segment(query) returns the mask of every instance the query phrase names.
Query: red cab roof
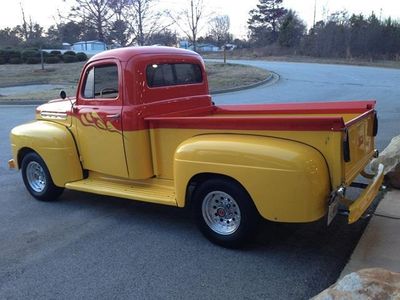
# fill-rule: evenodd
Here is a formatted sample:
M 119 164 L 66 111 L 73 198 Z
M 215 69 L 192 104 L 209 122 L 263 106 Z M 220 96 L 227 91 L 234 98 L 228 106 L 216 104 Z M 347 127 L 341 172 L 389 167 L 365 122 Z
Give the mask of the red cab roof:
M 89 61 L 93 61 L 101 59 L 111 58 L 115 58 L 121 61 L 128 61 L 131 57 L 144 54 L 155 55 L 159 54 L 164 55 L 184 55 L 199 56 L 197 53 L 189 50 L 182 49 L 170 47 L 152 46 L 145 46 L 141 47 L 128 47 L 115 49 L 102 52 L 95 55 L 91 57 Z

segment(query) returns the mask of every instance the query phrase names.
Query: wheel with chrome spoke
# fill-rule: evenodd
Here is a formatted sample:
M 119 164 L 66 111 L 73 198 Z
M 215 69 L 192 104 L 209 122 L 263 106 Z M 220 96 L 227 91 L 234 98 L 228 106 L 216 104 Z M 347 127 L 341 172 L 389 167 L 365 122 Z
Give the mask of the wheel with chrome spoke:
M 255 231 L 258 220 L 258 213 L 248 193 L 237 182 L 223 178 L 217 178 L 202 183 L 195 191 L 194 198 L 193 213 L 199 228 L 204 235 L 210 240 L 215 243 L 225 247 L 234 248 L 240 246 L 250 238 Z
M 31 161 L 27 164 L 26 169 L 26 174 L 28 183 L 31 189 L 38 193 L 42 193 L 46 186 L 46 176 L 44 170 L 38 162 L 34 161 Z
M 56 200 L 60 196 L 63 191 L 63 188 L 55 186 L 52 179 L 49 171 L 44 161 L 38 154 L 34 152 L 30 152 L 24 156 L 21 165 L 22 175 L 24 183 L 27 189 L 32 196 L 39 200 L 45 201 L 49 201 Z
M 206 195 L 203 201 L 202 206 L 202 212 L 203 218 L 206 223 L 210 228 L 212 230 L 218 234 L 224 235 L 228 235 L 233 233 L 239 228 L 241 219 L 241 214 L 239 206 L 235 200 L 232 196 L 222 191 L 212 191 Z

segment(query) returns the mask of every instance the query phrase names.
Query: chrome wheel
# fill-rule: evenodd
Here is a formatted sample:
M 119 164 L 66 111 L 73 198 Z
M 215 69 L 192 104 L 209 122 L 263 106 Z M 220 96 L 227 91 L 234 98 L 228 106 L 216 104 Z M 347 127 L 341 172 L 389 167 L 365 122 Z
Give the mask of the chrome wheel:
M 34 191 L 38 193 L 39 193 L 43 192 L 46 187 L 47 182 L 46 178 L 46 174 L 44 170 L 40 164 L 38 162 L 34 161 L 30 161 L 26 167 L 26 177 L 29 185 L 32 189 Z
M 202 215 L 204 220 L 208 227 L 218 234 L 225 235 L 229 235 L 235 232 L 239 228 L 241 220 L 241 214 L 239 206 L 235 199 L 228 194 L 224 192 L 220 191 L 212 191 L 207 194 L 204 199 L 202 203 Z

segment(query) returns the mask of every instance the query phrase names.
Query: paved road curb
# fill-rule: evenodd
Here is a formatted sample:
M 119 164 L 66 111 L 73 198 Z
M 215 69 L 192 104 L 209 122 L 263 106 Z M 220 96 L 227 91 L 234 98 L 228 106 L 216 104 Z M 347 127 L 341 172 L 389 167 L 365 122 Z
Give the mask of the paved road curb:
M 26 105 L 39 105 L 49 102 L 47 101 L 39 101 L 21 100 L 22 101 L 16 100 L 7 100 L 1 101 L 0 99 L 0 106 L 5 105 L 9 106 Z
M 280 78 L 279 74 L 275 73 L 270 71 L 270 72 L 269 76 L 265 79 L 259 82 L 253 84 L 227 89 L 220 90 L 214 91 L 210 93 L 212 95 L 235 92 L 249 89 L 259 87 L 259 86 L 268 84 L 271 85 L 276 83 Z

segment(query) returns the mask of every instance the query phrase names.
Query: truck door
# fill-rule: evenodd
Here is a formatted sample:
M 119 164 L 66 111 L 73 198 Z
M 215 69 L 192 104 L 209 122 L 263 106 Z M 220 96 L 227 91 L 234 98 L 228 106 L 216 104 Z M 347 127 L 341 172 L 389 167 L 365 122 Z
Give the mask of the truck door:
M 90 63 L 84 70 L 77 95 L 77 101 L 74 107 L 74 119 L 76 124 L 77 141 L 83 166 L 87 170 L 120 177 L 128 177 L 127 167 L 125 158 L 123 138 L 121 114 L 123 101 L 122 76 L 121 68 L 118 61 L 112 60 Z

